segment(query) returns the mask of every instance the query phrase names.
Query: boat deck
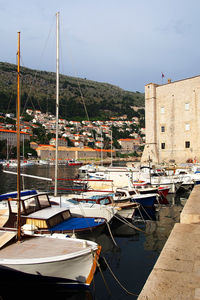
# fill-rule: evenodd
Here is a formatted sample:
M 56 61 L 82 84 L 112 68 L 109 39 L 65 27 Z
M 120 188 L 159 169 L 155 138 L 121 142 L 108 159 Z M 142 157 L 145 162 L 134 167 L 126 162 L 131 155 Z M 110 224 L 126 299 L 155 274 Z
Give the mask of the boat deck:
M 9 213 L 8 209 L 0 209 L 0 227 L 3 227 L 8 220 L 9 216 Z
M 44 258 L 52 256 L 52 257 L 61 255 L 65 255 L 80 251 L 86 248 L 91 248 L 91 246 L 81 241 L 77 241 L 72 239 L 61 239 L 57 238 L 37 237 L 31 237 L 19 242 L 15 242 L 7 246 L 0 251 L 0 259 L 23 259 Z M 0 238 L 5 233 L 0 233 Z
M 67 211 L 67 208 L 53 207 L 49 207 L 42 210 L 39 210 L 28 215 L 27 218 L 34 219 L 34 218 L 39 219 L 43 219 L 45 220 L 51 218 L 56 215 L 61 213 Z
M 134 202 L 126 201 L 122 201 L 124 202 L 118 202 L 109 204 L 109 206 L 113 206 L 113 207 L 121 209 L 128 208 L 135 208 L 139 207 L 139 204 Z

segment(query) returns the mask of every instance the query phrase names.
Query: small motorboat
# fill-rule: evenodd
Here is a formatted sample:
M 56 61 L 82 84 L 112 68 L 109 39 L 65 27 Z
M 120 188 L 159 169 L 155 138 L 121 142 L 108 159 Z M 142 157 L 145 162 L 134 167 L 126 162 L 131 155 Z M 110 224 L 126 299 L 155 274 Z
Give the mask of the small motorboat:
M 67 161 L 67 166 L 81 166 L 84 164 L 82 162 L 77 160 L 72 159 Z

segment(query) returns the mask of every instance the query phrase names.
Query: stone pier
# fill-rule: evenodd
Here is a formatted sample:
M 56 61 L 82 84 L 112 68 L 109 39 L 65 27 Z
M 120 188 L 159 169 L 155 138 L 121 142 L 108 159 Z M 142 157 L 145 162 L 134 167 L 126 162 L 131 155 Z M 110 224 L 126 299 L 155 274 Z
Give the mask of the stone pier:
M 180 217 L 180 223 L 176 223 L 158 259 L 143 288 L 137 300 L 200 300 L 200 185 L 194 186 L 194 188 L 190 196 L 185 205 Z

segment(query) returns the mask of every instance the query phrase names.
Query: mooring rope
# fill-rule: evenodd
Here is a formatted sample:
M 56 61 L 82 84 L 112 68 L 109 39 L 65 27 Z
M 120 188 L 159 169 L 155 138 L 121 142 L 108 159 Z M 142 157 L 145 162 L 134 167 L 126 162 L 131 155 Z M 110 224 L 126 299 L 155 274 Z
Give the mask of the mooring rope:
M 113 236 L 109 225 L 107 221 L 106 222 L 109 232 L 114 244 L 115 244 L 115 246 L 119 248 L 119 247 L 115 241 Z
M 120 216 L 119 218 L 117 215 L 114 215 L 114 217 L 121 221 L 123 223 L 127 225 L 131 228 L 145 233 L 146 232 L 141 229 L 137 227 L 131 223 L 127 221 L 124 217 Z
M 123 290 L 128 294 L 134 296 L 138 296 L 138 294 L 128 291 L 120 282 L 111 269 L 109 265 L 104 256 L 103 257 L 104 261 L 109 270 L 111 274 Z
M 111 292 L 106 281 L 102 271 L 99 263 L 97 259 L 96 262 L 98 267 L 103 280 L 107 290 L 109 294 L 110 296 L 111 294 Z
M 151 220 L 152 220 L 151 216 L 150 216 L 143 206 L 141 205 L 142 208 L 145 213 L 149 218 Z

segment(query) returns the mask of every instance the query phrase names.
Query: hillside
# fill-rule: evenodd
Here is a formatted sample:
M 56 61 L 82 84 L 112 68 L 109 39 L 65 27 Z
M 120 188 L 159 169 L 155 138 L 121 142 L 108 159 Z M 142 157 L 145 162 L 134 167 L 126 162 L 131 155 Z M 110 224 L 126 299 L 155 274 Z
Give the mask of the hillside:
M 114 85 L 78 78 L 68 76 L 60 75 L 60 107 L 59 112 L 60 118 L 79 120 L 87 119 L 87 113 L 90 119 L 107 119 L 110 117 L 118 117 L 126 114 L 130 119 L 134 116 L 144 117 L 144 109 L 140 109 L 137 111 L 132 108 L 134 106 L 144 108 L 144 93 L 126 91 Z M 40 110 L 43 112 L 50 112 L 55 114 L 55 94 L 56 78 L 55 73 L 43 71 L 34 70 L 22 67 L 21 70 L 21 100 L 22 114 L 27 108 Z M 17 80 L 17 66 L 12 64 L 0 62 L 0 112 L 15 112 L 16 102 Z

